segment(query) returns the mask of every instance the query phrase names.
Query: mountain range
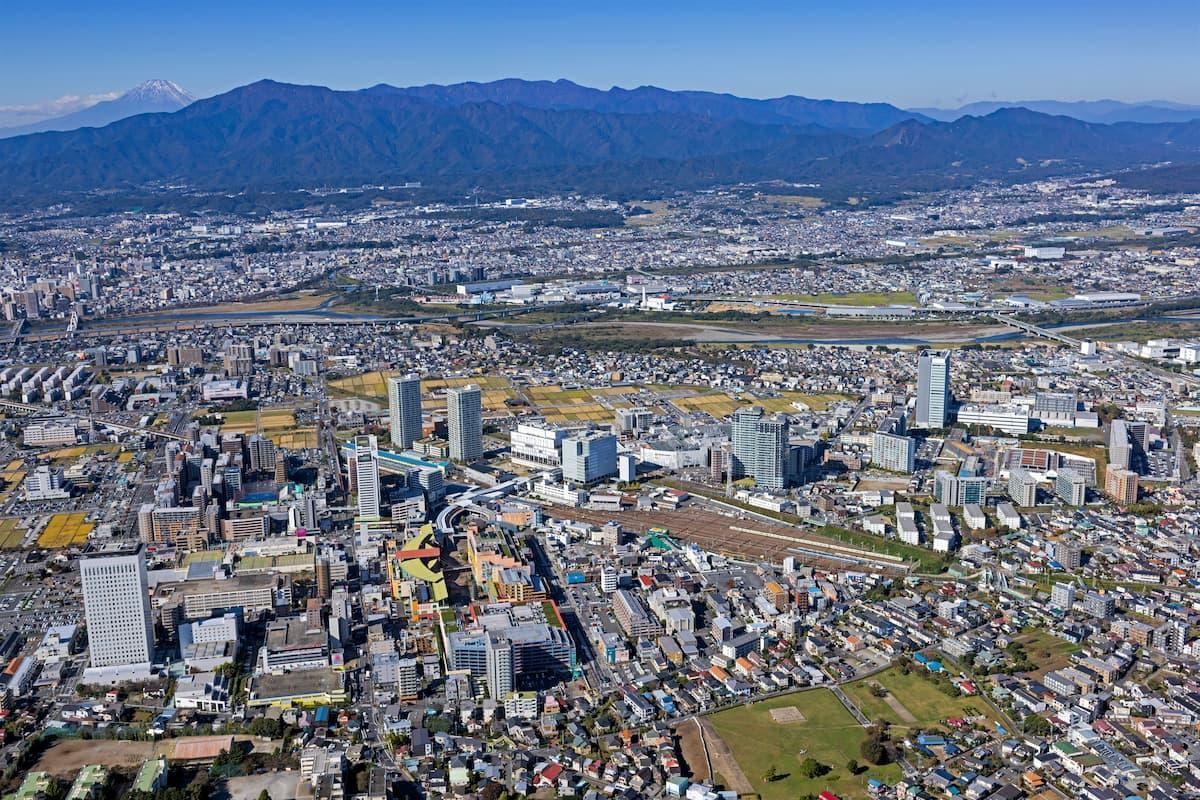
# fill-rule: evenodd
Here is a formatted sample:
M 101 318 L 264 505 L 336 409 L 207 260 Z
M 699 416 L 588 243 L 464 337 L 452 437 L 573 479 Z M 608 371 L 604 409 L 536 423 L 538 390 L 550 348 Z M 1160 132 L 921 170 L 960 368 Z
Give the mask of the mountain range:
M 147 81 L 110 100 L 103 101 L 71 113 L 20 126 L 0 127 L 0 138 L 4 138 L 49 131 L 68 131 L 86 127 L 100 127 L 138 114 L 176 111 L 194 102 L 195 97 L 171 81 L 155 79 Z
M 653 87 L 600 91 L 566 81 L 509 81 L 401 88 L 383 85 L 352 91 L 260 81 L 189 105 L 173 113 L 140 114 L 103 127 L 20 136 L 0 141 L 0 193 L 22 203 L 56 201 L 71 194 L 98 190 L 131 192 L 170 185 L 225 192 L 295 189 L 317 186 L 391 185 L 414 180 L 448 195 L 481 189 L 495 193 L 592 192 L 628 197 L 740 182 L 779 180 L 819 185 L 812 193 L 844 198 L 849 194 L 877 197 L 970 184 L 982 180 L 1022 180 L 1050 175 L 1121 169 L 1160 162 L 1200 163 L 1200 121 L 1100 124 L 1013 107 L 945 122 L 885 104 L 863 104 L 792 97 L 758 100 L 705 92 L 673 92 Z
M 1138 103 L 1128 103 L 1112 100 L 1079 101 L 1027 100 L 1023 101 L 983 101 L 967 104 L 954 109 L 932 108 L 910 109 L 913 113 L 941 121 L 953 121 L 965 116 L 982 116 L 1003 108 L 1018 107 L 1047 114 L 1066 116 L 1083 121 L 1107 124 L 1122 122 L 1156 123 L 1185 122 L 1200 119 L 1200 106 L 1182 104 L 1169 101 L 1155 100 Z

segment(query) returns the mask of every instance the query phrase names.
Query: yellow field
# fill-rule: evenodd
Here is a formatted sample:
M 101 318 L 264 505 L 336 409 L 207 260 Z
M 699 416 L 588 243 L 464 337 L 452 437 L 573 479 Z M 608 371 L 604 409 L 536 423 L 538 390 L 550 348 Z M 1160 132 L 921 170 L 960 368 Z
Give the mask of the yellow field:
M 669 401 L 676 408 L 685 412 L 702 411 L 718 419 L 729 416 L 741 405 L 760 404 L 770 413 L 796 411 L 791 403 L 800 399 L 815 411 L 824 411 L 831 403 L 847 398 L 834 394 L 807 394 L 799 392 L 782 392 L 778 397 L 758 398 L 748 394 L 737 400 L 725 393 L 694 386 L 617 386 L 565 389 L 560 385 L 521 387 L 520 391 L 541 416 L 552 424 L 573 424 L 612 421 L 613 409 L 629 407 L 632 403 L 626 397 L 642 391 L 686 391 L 694 394 Z M 501 413 L 509 410 L 506 401 L 517 397 L 518 393 L 503 376 L 478 376 L 466 378 L 422 380 L 422 393 L 426 398 L 434 392 L 471 383 L 479 385 L 483 390 L 481 399 L 484 410 L 491 413 Z M 386 402 L 386 378 L 393 373 L 369 372 L 329 381 L 330 388 L 338 394 Z
M 76 513 L 66 514 L 62 513 L 53 515 L 45 529 L 38 538 L 38 546 L 47 549 L 55 549 L 86 543 L 88 535 L 95 525 L 85 521 L 86 513 Z
M 739 407 L 750 405 L 761 405 L 767 413 L 791 413 L 797 411 L 793 403 L 800 400 L 811 409 L 818 412 L 826 410 L 833 403 L 847 399 L 844 395 L 832 394 L 806 394 L 798 392 L 783 392 L 777 397 L 766 397 L 760 398 L 747 394 L 736 399 L 722 392 L 674 399 L 670 401 L 675 407 L 685 412 L 702 411 L 717 419 L 731 415 Z
M 5 550 L 19 549 L 25 534 L 26 530 L 18 527 L 18 518 L 4 518 L 0 520 L 0 549 Z
M 308 449 L 317 447 L 317 434 L 315 429 L 297 429 L 289 431 L 268 434 L 270 439 L 279 447 L 290 450 L 299 449 Z
M 743 405 L 748 405 L 749 401 L 740 402 L 728 395 L 723 393 L 712 394 L 689 397 L 677 398 L 670 401 L 675 407 L 684 412 L 693 412 L 698 411 L 706 413 L 715 418 L 722 418 L 730 415 L 738 408 Z
M 328 381 L 328 385 L 334 392 L 347 396 L 361 397 L 367 399 L 386 400 L 387 394 L 386 379 L 402 373 L 374 371 Z M 507 391 L 510 387 L 508 380 L 500 376 L 477 376 L 470 377 L 443 379 L 426 379 L 421 382 L 423 396 L 427 396 L 435 391 L 475 384 L 483 390 L 486 404 L 486 396 L 490 390 Z
M 119 453 L 117 457 L 117 462 L 122 464 L 131 461 L 135 455 L 130 451 L 124 451 Z
M 255 433 L 258 423 L 256 412 L 252 410 L 225 413 L 221 427 L 222 433 L 243 434 Z M 266 409 L 261 412 L 261 420 L 264 433 L 292 428 L 296 424 L 293 409 Z
M 74 446 L 70 447 L 66 447 L 46 452 L 43 456 L 58 461 L 67 461 L 76 459 L 85 454 L 86 448 L 82 446 Z
M 2 473 L 0 471 L 0 480 L 9 485 L 15 485 L 21 482 L 27 474 L 23 467 L 23 461 L 18 459 L 10 462 Z

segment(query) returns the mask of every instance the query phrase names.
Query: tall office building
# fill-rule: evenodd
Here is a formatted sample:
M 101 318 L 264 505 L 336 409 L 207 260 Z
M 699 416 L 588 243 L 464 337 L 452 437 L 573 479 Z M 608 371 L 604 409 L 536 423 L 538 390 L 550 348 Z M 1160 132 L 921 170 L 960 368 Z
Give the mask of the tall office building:
M 1017 507 L 1032 507 L 1036 505 L 1037 495 L 1037 481 L 1029 470 L 1021 467 L 1013 467 L 1010 471 L 1008 483 L 1008 493 Z
M 1106 494 L 1118 505 L 1127 506 L 1137 502 L 1138 496 L 1139 481 L 1138 474 L 1132 470 L 1115 468 L 1110 465 L 1106 471 L 1105 488 Z
M 1074 604 L 1076 595 L 1074 584 L 1067 582 L 1058 582 L 1052 588 L 1050 603 L 1051 606 L 1067 611 L 1071 610 Z
M 478 385 L 469 385 L 459 388 L 452 388 L 447 391 L 448 409 L 447 425 L 451 459 L 459 462 L 468 463 L 476 461 L 483 456 L 482 433 L 481 394 Z
M 968 505 L 985 505 L 987 492 L 992 480 L 985 476 L 954 474 L 947 471 L 940 470 L 935 473 L 934 496 L 938 502 L 950 507 L 958 507 Z
M 397 689 L 398 698 L 402 701 L 409 702 L 419 699 L 421 687 L 420 674 L 418 670 L 418 662 L 415 657 L 409 656 L 401 658 L 396 661 Z
M 1073 572 L 1081 568 L 1083 556 L 1083 547 L 1076 541 L 1056 541 L 1053 546 L 1053 558 L 1067 571 Z
M 788 423 L 785 418 L 767 419 L 762 407 L 754 406 L 739 409 L 733 413 L 731 466 L 734 479 L 749 476 L 754 478 L 758 486 L 768 489 L 783 490 L 787 483 L 788 439 Z
M 615 409 L 615 429 L 618 434 L 631 433 L 639 433 L 649 428 L 654 419 L 654 410 L 644 407 Z
M 897 409 L 887 416 L 872 436 L 871 463 L 883 469 L 909 474 L 913 472 L 915 464 L 915 441 L 906 434 L 906 418 L 903 409 Z
M 352 468 L 357 495 L 357 512 L 360 517 L 380 517 L 380 486 L 377 438 L 373 435 L 360 435 L 355 437 L 355 445 Z
M 247 442 L 250 461 L 250 471 L 254 473 L 270 472 L 274 470 L 276 458 L 276 446 L 270 438 L 260 434 L 252 434 Z
M 513 646 L 508 637 L 503 632 L 489 631 L 486 635 L 486 673 L 489 695 L 492 699 L 501 700 L 514 690 L 516 685 Z
M 392 445 L 403 450 L 411 448 L 413 442 L 422 438 L 422 414 L 420 377 L 416 374 L 410 374 L 400 377 L 392 377 L 388 379 L 388 389 L 390 424 L 390 437 Z
M 89 547 L 80 558 L 79 565 L 92 668 L 134 666 L 148 670 L 154 654 L 154 633 L 143 544 L 113 543 L 98 547 Z
M 1108 457 L 1109 467 L 1125 470 L 1132 468 L 1133 443 L 1128 424 L 1123 420 L 1118 419 L 1111 422 L 1109 431 L 1108 450 Z
M 586 431 L 564 439 L 562 446 L 562 467 L 563 479 L 572 483 L 589 484 L 617 474 L 617 441 L 615 436 L 597 431 Z
M 1068 468 L 1060 467 L 1057 473 L 1055 484 L 1056 496 L 1064 503 L 1071 506 L 1081 506 L 1085 504 L 1086 498 L 1087 479 L 1085 475 Z
M 950 351 L 935 351 L 927 350 L 920 353 L 918 368 L 918 383 L 915 421 L 918 426 L 926 428 L 943 428 L 947 426 L 951 405 L 950 382 Z

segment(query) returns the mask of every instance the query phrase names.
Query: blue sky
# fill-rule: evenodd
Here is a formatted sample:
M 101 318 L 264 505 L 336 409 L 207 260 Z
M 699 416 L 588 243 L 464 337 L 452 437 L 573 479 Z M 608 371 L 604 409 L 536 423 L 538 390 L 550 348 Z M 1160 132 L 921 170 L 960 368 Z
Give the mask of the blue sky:
M 791 2 L 563 2 L 260 2 L 150 3 L 5 0 L 0 17 L 0 109 L 120 90 L 152 77 L 169 78 L 202 97 L 262 78 L 354 89 L 383 81 L 399 85 L 509 77 L 564 78 L 599 87 L 653 84 L 674 89 L 705 89 L 761 97 L 791 94 L 862 101 L 881 100 L 904 106 L 954 106 L 977 99 L 1163 99 L 1200 104 L 1200 3 L 1050 0 L 889 2 L 843 0 L 829 3 Z

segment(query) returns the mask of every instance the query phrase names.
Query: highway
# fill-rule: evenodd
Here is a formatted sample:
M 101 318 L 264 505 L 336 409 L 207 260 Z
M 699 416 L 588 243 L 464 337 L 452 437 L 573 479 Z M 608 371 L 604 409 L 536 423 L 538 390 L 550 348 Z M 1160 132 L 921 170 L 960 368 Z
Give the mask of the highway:
M 0 408 L 26 413 L 45 414 L 50 414 L 75 418 L 125 433 L 140 433 L 159 438 L 184 442 L 186 438 L 170 429 L 177 428 L 177 424 L 170 425 L 163 429 L 157 429 L 152 427 L 126 424 L 113 421 L 91 414 L 48 406 L 29 404 L 4 399 L 0 399 Z

